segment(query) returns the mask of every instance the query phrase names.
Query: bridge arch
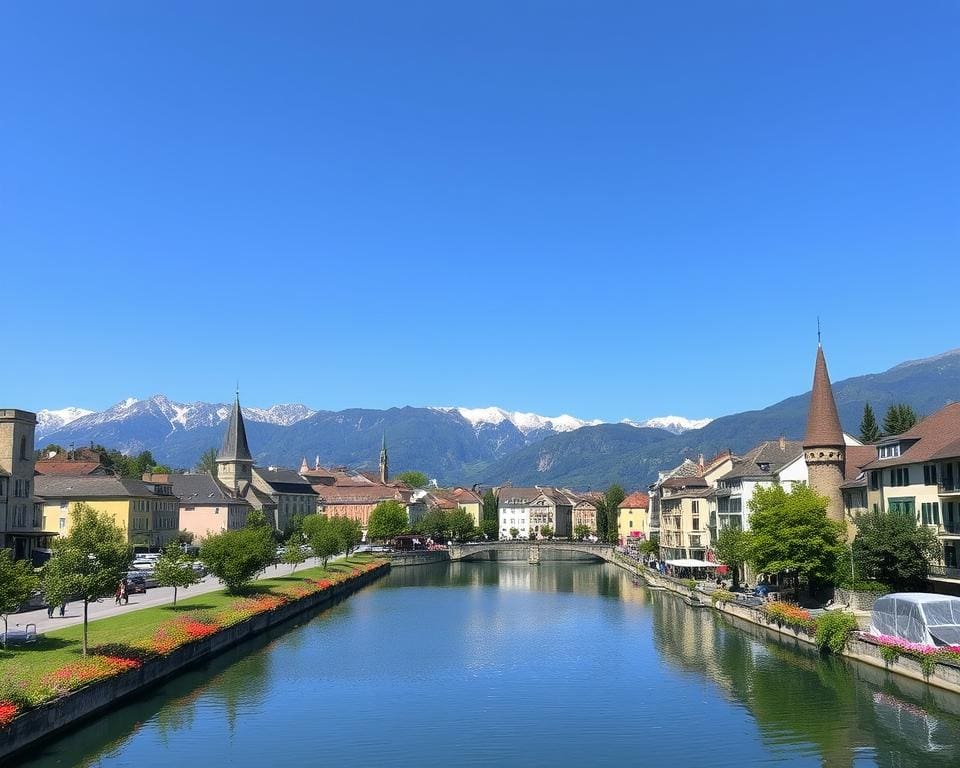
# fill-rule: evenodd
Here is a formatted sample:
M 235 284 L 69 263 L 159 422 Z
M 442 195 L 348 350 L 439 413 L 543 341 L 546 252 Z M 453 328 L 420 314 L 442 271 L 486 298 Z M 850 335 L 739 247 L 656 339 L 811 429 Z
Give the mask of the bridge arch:
M 526 560 L 531 563 L 537 563 L 543 560 L 563 559 L 553 556 L 560 553 L 575 553 L 608 562 L 614 562 L 614 547 L 610 545 L 592 544 L 588 542 L 554 541 L 525 541 L 511 540 L 502 541 L 479 542 L 463 544 L 454 544 L 449 547 L 449 557 L 452 562 L 492 555 L 495 559 L 500 554 L 506 555 L 513 560 Z

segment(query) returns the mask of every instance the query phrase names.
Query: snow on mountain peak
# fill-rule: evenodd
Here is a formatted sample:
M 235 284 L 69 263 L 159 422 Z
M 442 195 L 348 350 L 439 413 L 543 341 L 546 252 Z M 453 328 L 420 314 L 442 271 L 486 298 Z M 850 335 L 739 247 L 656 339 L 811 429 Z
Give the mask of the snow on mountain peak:
M 622 423 L 625 423 L 638 428 L 657 428 L 666 430 L 676 434 L 680 434 L 687 431 L 699 429 L 705 427 L 714 420 L 710 418 L 696 419 L 691 419 L 681 416 L 667 415 L 669 416 L 655 417 L 639 422 L 624 419 Z
M 556 432 L 565 432 L 574 430 L 584 426 L 602 424 L 600 420 L 587 421 L 565 414 L 554 417 L 548 417 L 526 412 L 513 412 L 494 406 L 483 408 L 444 407 L 437 407 L 433 410 L 451 413 L 457 413 L 477 429 L 485 425 L 491 425 L 495 426 L 507 421 L 514 425 L 524 436 L 536 430 L 546 429 Z
M 43 409 L 37 412 L 37 421 L 36 434 L 37 438 L 61 428 L 74 421 L 82 417 L 93 413 L 93 411 L 77 407 L 68 407 L 60 409 Z

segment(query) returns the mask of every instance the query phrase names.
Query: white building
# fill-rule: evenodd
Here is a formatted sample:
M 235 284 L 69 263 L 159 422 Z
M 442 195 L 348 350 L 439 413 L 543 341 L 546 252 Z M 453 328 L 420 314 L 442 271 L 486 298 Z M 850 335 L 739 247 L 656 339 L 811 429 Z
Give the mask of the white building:
M 572 504 L 569 498 L 555 489 L 546 487 L 519 488 L 507 486 L 500 489 L 498 499 L 499 538 L 504 539 L 513 539 L 510 531 L 515 528 L 518 532 L 518 538 L 536 537 L 544 526 L 549 526 L 557 536 L 570 536 L 572 532 Z

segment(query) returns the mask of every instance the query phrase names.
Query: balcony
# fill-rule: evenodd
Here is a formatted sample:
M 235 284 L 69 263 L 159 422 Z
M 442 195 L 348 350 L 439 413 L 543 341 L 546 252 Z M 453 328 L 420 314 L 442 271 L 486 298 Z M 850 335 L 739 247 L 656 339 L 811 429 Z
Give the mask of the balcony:
M 939 495 L 960 495 L 960 478 L 955 479 L 947 478 L 948 479 L 942 480 L 938 483 L 938 491 Z
M 950 535 L 960 535 L 960 522 L 956 521 L 943 521 L 939 527 L 938 533 Z
M 960 568 L 937 565 L 930 565 L 928 568 L 928 576 L 932 578 L 948 579 L 960 581 Z

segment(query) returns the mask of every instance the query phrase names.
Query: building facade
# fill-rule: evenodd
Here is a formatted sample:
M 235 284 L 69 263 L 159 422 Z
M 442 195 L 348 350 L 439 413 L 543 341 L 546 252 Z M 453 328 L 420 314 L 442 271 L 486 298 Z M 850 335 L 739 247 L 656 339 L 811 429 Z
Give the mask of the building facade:
M 541 535 L 541 529 L 548 525 L 553 531 L 553 536 L 568 537 L 572 534 L 573 520 L 571 500 L 558 489 L 546 487 L 530 487 L 522 488 L 508 486 L 500 488 L 498 496 L 499 539 L 513 539 L 510 531 L 515 528 L 518 532 L 518 538 L 536 538 Z
M 650 538 L 650 529 L 649 512 L 650 502 L 648 494 L 641 491 L 637 491 L 628 495 L 618 506 L 618 513 L 617 525 L 620 544 L 624 544 L 629 539 L 645 540 Z
M 698 474 L 691 476 L 677 474 L 658 483 L 660 511 L 659 540 L 661 559 L 666 561 L 688 559 L 705 560 L 712 543 L 710 527 L 711 500 L 717 480 L 733 468 L 734 457 L 730 451 L 725 451 L 708 461 L 697 464 Z
M 236 498 L 231 494 L 208 473 L 170 475 L 173 494 L 179 498 L 179 528 L 193 534 L 195 542 L 199 542 L 211 535 L 242 528 L 246 525 L 247 515 L 252 508 L 246 500 Z
M 35 551 L 45 546 L 51 534 L 43 526 L 42 512 L 34 493 L 35 456 L 34 451 L 34 440 L 37 416 L 31 412 L 15 409 L 0 409 L 0 548 L 11 549 L 14 559 L 33 559 Z

